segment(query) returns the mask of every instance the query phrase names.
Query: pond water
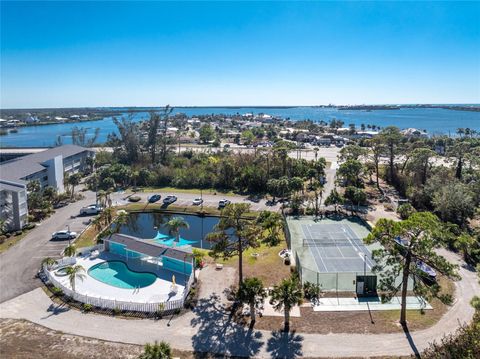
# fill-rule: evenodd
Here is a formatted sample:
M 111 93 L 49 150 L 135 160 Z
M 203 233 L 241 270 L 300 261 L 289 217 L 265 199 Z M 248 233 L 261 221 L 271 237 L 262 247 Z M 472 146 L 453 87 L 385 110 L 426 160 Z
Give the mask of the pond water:
M 201 217 L 196 215 L 186 214 L 170 214 L 142 212 L 140 213 L 130 213 L 128 217 L 127 223 L 120 227 L 120 233 L 133 236 L 144 239 L 150 239 L 162 244 L 173 245 L 173 238 L 170 234 L 166 223 L 175 216 L 183 217 L 189 225 L 189 229 L 181 228 L 179 232 L 180 236 L 180 244 L 189 244 L 195 247 L 205 249 L 210 249 L 211 245 L 205 238 L 207 234 L 213 232 L 215 225 L 219 222 L 219 218 L 210 216 Z

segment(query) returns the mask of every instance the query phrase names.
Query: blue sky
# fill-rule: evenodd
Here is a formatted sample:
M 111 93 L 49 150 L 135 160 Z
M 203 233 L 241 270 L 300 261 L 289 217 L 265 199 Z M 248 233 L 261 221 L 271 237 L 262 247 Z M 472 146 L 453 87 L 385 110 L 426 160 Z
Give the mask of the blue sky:
M 1 108 L 93 106 L 160 106 L 168 103 L 175 106 L 244 105 L 293 105 L 387 103 L 480 103 L 480 2 L 401 2 L 260 2 L 173 3 L 157 2 L 8 2 L 1 1 Z

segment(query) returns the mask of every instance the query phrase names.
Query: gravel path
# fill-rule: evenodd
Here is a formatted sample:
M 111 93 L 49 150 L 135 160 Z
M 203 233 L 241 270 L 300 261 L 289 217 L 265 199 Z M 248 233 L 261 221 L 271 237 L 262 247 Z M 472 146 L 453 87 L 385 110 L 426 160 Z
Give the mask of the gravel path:
M 321 357 L 395 356 L 412 354 L 415 350 L 422 351 L 432 340 L 438 340 L 445 334 L 454 332 L 460 322 L 469 322 L 474 312 L 468 301 L 480 291 L 476 273 L 462 266 L 459 271 L 463 280 L 456 283 L 456 301 L 439 322 L 430 328 L 405 335 L 401 333 L 374 335 L 350 334 L 330 334 L 326 335 L 314 334 L 273 332 L 248 329 L 235 324 L 232 319 L 223 309 L 223 305 L 213 296 L 209 296 L 208 291 L 201 291 L 202 296 L 195 310 L 178 317 L 160 321 L 117 318 L 92 314 L 86 314 L 53 304 L 41 289 L 34 290 L 0 305 L 0 316 L 4 318 L 25 319 L 52 329 L 72 334 L 112 341 L 136 344 L 142 344 L 156 340 L 167 340 L 176 349 L 206 352 L 227 353 L 240 356 L 277 357 L 291 358 L 298 356 Z M 200 280 L 204 280 L 213 281 L 218 290 L 229 285 L 228 281 L 234 278 L 229 272 L 202 271 Z M 456 255 L 446 251 L 443 253 L 449 260 L 461 263 Z

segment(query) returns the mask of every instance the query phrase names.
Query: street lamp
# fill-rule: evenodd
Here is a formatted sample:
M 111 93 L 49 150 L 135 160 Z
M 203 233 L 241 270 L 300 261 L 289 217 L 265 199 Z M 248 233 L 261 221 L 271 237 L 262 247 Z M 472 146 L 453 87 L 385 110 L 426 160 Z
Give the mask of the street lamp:
M 68 236 L 69 246 L 71 246 L 71 241 L 70 230 L 70 226 L 68 225 L 66 225 Z

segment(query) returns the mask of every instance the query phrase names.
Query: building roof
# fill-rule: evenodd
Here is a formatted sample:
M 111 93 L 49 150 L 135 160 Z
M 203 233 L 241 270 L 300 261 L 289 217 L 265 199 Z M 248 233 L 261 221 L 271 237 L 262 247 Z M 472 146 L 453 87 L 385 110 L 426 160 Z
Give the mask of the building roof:
M 4 191 L 4 190 L 12 192 L 19 192 L 24 191 L 26 190 L 26 186 L 23 184 L 21 184 L 13 182 L 8 181 L 0 180 L 0 191 Z
M 110 236 L 107 240 L 120 244 L 125 245 L 127 249 L 153 257 L 161 257 L 163 256 L 183 261 L 187 260 L 191 261 L 192 258 L 191 247 L 172 247 L 164 245 L 148 240 L 141 239 L 133 236 L 115 233 Z
M 64 159 L 77 154 L 87 151 L 92 151 L 84 147 L 73 145 L 63 145 L 40 152 L 20 157 L 4 162 L 0 164 L 0 178 L 5 179 L 13 180 L 17 181 L 30 175 L 44 170 L 46 167 L 41 164 L 59 155 L 62 155 Z

